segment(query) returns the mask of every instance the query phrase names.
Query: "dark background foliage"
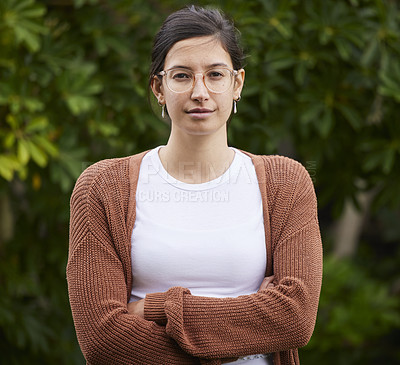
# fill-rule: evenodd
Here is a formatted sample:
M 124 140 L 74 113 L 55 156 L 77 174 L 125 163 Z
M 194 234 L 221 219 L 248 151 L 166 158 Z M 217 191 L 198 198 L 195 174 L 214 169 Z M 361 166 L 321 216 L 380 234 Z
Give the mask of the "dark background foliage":
M 246 83 L 239 109 L 228 128 L 230 144 L 254 153 L 287 155 L 301 161 L 308 170 L 316 186 L 325 254 L 324 279 L 316 330 L 308 346 L 301 350 L 302 364 L 400 364 L 400 245 L 400 32 L 400 6 L 396 0 L 234 0 L 217 2 L 197 1 L 198 5 L 219 7 L 236 21 L 248 56 L 246 62 Z M 65 274 L 68 240 L 69 197 L 76 179 L 86 166 L 99 159 L 129 155 L 165 143 L 170 129 L 152 110 L 159 114 L 158 106 L 147 102 L 147 77 L 153 36 L 167 15 L 188 3 L 180 0 L 153 1 L 133 0 L 0 0 L 0 362 L 6 364 L 84 364 L 76 339 L 68 302 Z

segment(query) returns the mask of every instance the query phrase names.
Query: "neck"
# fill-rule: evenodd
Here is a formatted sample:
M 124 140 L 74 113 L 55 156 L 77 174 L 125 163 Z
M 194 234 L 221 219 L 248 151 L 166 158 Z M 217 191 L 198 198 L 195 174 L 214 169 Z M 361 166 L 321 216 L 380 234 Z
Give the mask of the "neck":
M 160 149 L 159 153 L 162 164 L 169 174 L 178 180 L 188 183 L 203 183 L 217 178 L 223 174 L 229 167 L 234 157 L 234 152 L 227 146 L 226 130 L 224 135 L 185 135 L 180 137 L 172 132 L 166 146 Z

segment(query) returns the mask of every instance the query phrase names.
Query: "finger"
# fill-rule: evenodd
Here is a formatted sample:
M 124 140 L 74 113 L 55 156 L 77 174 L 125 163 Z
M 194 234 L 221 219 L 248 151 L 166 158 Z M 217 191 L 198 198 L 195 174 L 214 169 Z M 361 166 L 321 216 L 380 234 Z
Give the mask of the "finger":
M 268 276 L 264 278 L 263 283 L 266 287 L 267 286 L 271 283 L 273 282 L 274 278 L 274 276 L 272 275 L 270 276 Z
M 259 291 L 262 290 L 271 289 L 275 287 L 276 286 L 272 283 L 268 283 L 266 284 L 264 283 L 260 286 Z
M 135 302 L 131 302 L 127 304 L 127 307 L 129 314 L 134 314 Z
M 263 290 L 268 288 L 269 285 L 273 282 L 274 278 L 273 274 L 272 276 L 265 277 L 263 281 L 260 286 L 259 290 Z

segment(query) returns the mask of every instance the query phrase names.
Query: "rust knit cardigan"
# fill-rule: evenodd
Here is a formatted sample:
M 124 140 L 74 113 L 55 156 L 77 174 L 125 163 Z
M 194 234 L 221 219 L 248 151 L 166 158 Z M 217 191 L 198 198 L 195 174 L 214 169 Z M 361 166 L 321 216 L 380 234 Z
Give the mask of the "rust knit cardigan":
M 135 220 L 135 196 L 140 165 L 145 152 L 133 156 L 101 161 L 87 168 L 78 179 L 71 198 L 70 241 L 67 269 L 67 277 L 70 303 L 79 344 L 88 364 L 208 364 L 217 365 L 247 354 L 273 353 L 274 365 L 298 365 L 299 361 L 297 349 L 307 344 L 314 330 L 322 278 L 322 248 L 317 215 L 317 203 L 312 182 L 305 168 L 297 162 L 286 157 L 249 155 L 255 167 L 262 198 L 267 252 L 267 274 L 274 273 L 276 287 L 235 298 L 214 298 L 193 296 L 187 288 L 171 287 L 167 292 L 147 294 L 145 301 L 145 320 L 129 314 L 127 308 L 132 283 L 131 252 L 131 235 Z

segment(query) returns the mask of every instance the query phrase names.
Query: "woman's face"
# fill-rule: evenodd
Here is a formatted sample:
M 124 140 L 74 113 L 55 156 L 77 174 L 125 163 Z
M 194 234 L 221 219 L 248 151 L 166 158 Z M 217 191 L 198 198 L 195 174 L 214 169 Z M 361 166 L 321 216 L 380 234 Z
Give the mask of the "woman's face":
M 158 78 L 153 78 L 152 89 L 160 104 L 166 104 L 169 116 L 172 122 L 172 131 L 195 135 L 204 135 L 211 134 L 223 130 L 232 110 L 233 100 L 239 98 L 244 82 L 244 70 L 241 69 L 228 90 L 222 93 L 215 93 L 208 90 L 203 81 L 201 74 L 216 65 L 233 70 L 231 58 L 219 41 L 212 36 L 206 36 L 187 39 L 177 42 L 168 53 L 165 60 L 164 70 L 178 67 L 190 70 L 196 75 L 193 88 L 182 93 L 177 93 L 169 89 L 166 84 L 166 77 L 163 75 L 161 83 Z

